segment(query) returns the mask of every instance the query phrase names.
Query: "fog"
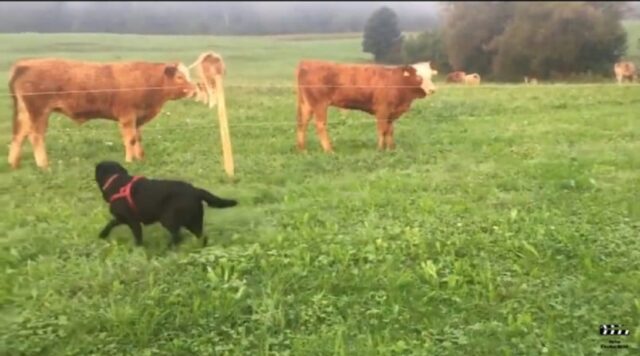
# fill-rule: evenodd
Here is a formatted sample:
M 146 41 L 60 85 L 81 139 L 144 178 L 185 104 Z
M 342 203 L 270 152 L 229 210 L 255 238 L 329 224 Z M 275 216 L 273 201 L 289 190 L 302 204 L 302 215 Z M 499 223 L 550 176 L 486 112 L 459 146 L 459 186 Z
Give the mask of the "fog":
M 437 26 L 438 2 L 414 2 L 103 2 L 0 2 L 0 32 L 99 32 L 155 34 L 218 34 L 222 35 L 255 34 L 361 32 L 370 13 L 383 6 L 387 6 L 396 12 L 401 31 L 422 31 Z

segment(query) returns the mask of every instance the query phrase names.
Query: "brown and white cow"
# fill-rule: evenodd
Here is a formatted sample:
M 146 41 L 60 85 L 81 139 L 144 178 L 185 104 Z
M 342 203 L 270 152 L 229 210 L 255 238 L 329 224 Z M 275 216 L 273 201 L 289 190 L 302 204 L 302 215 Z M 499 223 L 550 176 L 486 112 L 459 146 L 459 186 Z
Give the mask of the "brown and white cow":
M 48 160 L 45 146 L 45 136 L 48 125 L 48 118 L 52 112 L 60 113 L 81 124 L 91 119 L 102 118 L 118 122 L 126 152 L 125 158 L 128 163 L 135 158 L 141 160 L 144 155 L 141 143 L 141 126 L 153 119 L 167 101 L 193 96 L 195 85 L 191 83 L 188 68 L 181 63 L 157 63 L 134 61 L 102 63 L 53 58 L 18 60 L 11 69 L 9 85 L 13 100 L 14 113 L 13 120 L 13 136 L 8 157 L 9 163 L 15 170 L 19 165 L 22 143 L 29 135 L 37 166 L 44 169 L 48 167 Z
M 446 82 L 449 83 L 465 83 L 466 73 L 463 71 L 456 71 L 449 73 L 446 78 Z
M 194 95 L 196 101 L 208 104 L 209 108 L 213 108 L 216 104 L 215 89 L 225 90 L 222 87 L 222 78 L 226 73 L 226 68 L 223 60 L 221 56 L 214 52 L 209 51 L 201 54 L 194 63 L 189 66 L 189 69 L 196 68 L 196 77 L 198 89 Z
M 471 73 L 473 74 L 465 75 L 465 84 L 470 85 L 479 85 L 481 81 L 481 79 L 480 75 L 476 73 Z
M 614 71 L 618 84 L 621 84 L 626 78 L 629 82 L 633 82 L 635 79 L 637 74 L 636 72 L 636 68 L 633 62 L 627 61 L 622 61 L 614 64 Z
M 296 71 L 298 101 L 297 102 L 297 148 L 304 152 L 307 126 L 311 117 L 315 117 L 316 129 L 324 152 L 333 152 L 327 131 L 327 111 L 329 106 L 345 109 L 358 110 L 375 116 L 377 120 L 378 142 L 378 149 L 393 149 L 395 145 L 393 139 L 393 123 L 409 109 L 413 101 L 435 93 L 436 88 L 431 79 L 435 71 L 431 67 L 429 62 L 425 62 L 403 66 L 390 66 L 355 64 L 342 64 L 333 62 L 316 60 L 303 60 L 298 65 Z

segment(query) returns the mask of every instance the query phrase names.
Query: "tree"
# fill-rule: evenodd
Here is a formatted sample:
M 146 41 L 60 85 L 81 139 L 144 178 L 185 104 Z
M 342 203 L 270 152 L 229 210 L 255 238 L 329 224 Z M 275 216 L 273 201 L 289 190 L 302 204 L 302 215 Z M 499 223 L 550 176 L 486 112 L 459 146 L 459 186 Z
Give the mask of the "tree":
M 391 63 L 400 61 L 401 48 L 403 40 L 402 34 L 399 28 L 397 16 L 394 11 L 387 7 L 381 7 L 372 14 L 365 24 L 364 35 L 362 43 L 362 47 L 364 52 L 373 54 L 376 62 Z
M 408 38 L 404 43 L 403 50 L 405 64 L 408 64 L 427 61 L 431 62 L 433 67 L 439 71 L 445 73 L 449 72 L 451 69 L 447 55 L 444 46 L 441 33 L 436 31 L 425 31 L 414 37 Z
M 626 7 L 625 3 L 602 2 L 517 2 L 513 3 L 499 2 L 448 3 L 444 9 L 443 41 L 449 61 L 454 70 L 479 73 L 496 79 L 519 80 L 524 76 L 535 76 L 540 78 L 561 77 L 587 73 L 608 73 L 616 60 L 625 54 L 626 48 L 626 33 L 620 22 Z
M 503 2 L 456 2 L 444 5 L 443 11 L 444 19 L 442 36 L 451 67 L 455 70 L 478 73 L 482 75 L 489 74 L 491 70 L 492 58 L 495 52 L 494 39 L 502 33 L 512 15 L 515 3 Z
M 494 74 L 503 79 L 515 79 L 527 75 L 533 75 L 543 78 L 554 76 L 567 77 L 574 74 L 591 72 L 604 74 L 610 72 L 613 63 L 626 52 L 626 33 L 620 22 L 621 12 L 614 5 L 599 3 L 561 2 L 536 4 L 530 3 L 518 3 L 514 17 L 505 30 L 495 41 L 496 53 L 493 64 Z M 545 22 L 545 27 L 541 28 L 539 24 Z

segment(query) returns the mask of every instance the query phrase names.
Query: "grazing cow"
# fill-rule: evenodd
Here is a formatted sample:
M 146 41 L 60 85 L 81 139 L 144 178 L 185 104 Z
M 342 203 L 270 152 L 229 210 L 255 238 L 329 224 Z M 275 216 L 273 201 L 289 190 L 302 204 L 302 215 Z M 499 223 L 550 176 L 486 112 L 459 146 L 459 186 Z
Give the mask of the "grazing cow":
M 446 78 L 446 82 L 449 83 L 465 83 L 466 73 L 463 71 L 456 71 L 449 73 Z
M 181 63 L 157 63 L 134 61 L 103 63 L 51 58 L 19 60 L 11 67 L 9 85 L 13 100 L 13 135 L 8 160 L 13 169 L 19 166 L 22 143 L 28 134 L 32 145 L 37 166 L 43 169 L 48 168 L 48 160 L 45 146 L 45 136 L 48 125 L 48 118 L 52 112 L 62 113 L 80 125 L 91 119 L 102 118 L 118 122 L 126 152 L 125 158 L 128 163 L 135 158 L 141 160 L 144 155 L 141 143 L 141 126 L 155 118 L 166 102 L 192 96 L 196 88 L 191 82 L 187 67 Z
M 481 80 L 480 75 L 476 73 L 474 73 L 465 76 L 465 84 L 470 85 L 479 85 Z
M 535 77 L 531 77 L 525 76 L 524 79 L 525 84 L 537 85 L 538 83 L 538 81 Z
M 193 96 L 195 100 L 209 105 L 209 108 L 213 108 L 217 102 L 215 94 L 215 90 L 220 87 L 223 91 L 222 83 L 218 83 L 226 73 L 226 68 L 222 57 L 214 52 L 208 51 L 209 52 L 202 53 L 194 63 L 189 66 L 189 69 L 196 68 L 196 76 L 198 83 L 198 90 Z
M 305 135 L 309 121 L 314 115 L 317 132 L 324 152 L 333 152 L 327 131 L 327 111 L 330 106 L 344 109 L 359 110 L 373 115 L 377 118 L 378 149 L 393 149 L 395 145 L 393 139 L 393 122 L 409 110 L 413 100 L 435 93 L 436 88 L 431 79 L 433 72 L 429 62 L 403 66 L 391 66 L 352 64 L 341 64 L 333 62 L 316 60 L 302 60 L 296 69 L 297 89 L 297 146 L 300 151 L 305 151 Z
M 629 61 L 623 61 L 621 62 L 615 63 L 614 68 L 615 75 L 617 80 L 618 84 L 621 84 L 626 78 L 629 82 L 633 82 L 636 77 L 636 69 L 634 63 Z

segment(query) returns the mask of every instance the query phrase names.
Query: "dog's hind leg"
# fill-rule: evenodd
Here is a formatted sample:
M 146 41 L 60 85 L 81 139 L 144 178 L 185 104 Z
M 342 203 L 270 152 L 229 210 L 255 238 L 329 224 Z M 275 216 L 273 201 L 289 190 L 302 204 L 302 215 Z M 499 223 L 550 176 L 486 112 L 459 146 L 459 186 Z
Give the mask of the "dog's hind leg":
M 184 227 L 198 238 L 203 238 L 203 246 L 207 246 L 207 237 L 203 235 L 203 216 L 204 212 L 202 207 L 202 203 L 198 201 L 196 205 L 195 210 L 196 210 L 191 217 L 191 219 L 188 224 Z
M 116 219 L 111 219 L 106 225 L 100 233 L 99 236 L 102 240 L 103 239 L 107 238 L 113 228 L 122 224 L 124 224 L 122 222 Z
M 133 234 L 134 234 L 135 244 L 138 246 L 142 246 L 143 242 L 142 235 L 142 229 L 140 223 L 133 221 L 131 221 L 126 224 L 130 227 L 130 228 Z
M 180 235 L 179 227 L 175 228 L 176 227 L 169 228 L 165 226 L 170 233 L 172 238 L 171 245 L 175 247 L 182 241 L 182 237 Z
M 171 235 L 172 239 L 171 245 L 176 246 L 181 242 L 180 229 L 180 224 L 176 220 L 173 214 L 166 214 L 160 221 L 163 227 L 169 231 Z

